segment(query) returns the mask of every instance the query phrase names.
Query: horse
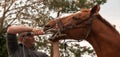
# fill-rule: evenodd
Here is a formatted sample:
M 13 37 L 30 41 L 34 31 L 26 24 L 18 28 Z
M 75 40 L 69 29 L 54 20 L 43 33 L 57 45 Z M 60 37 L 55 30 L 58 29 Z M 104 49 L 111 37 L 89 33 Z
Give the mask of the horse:
M 81 40 L 85 40 L 89 42 L 93 47 L 97 55 L 97 57 L 120 57 L 120 44 L 119 46 L 120 40 L 120 35 L 118 31 L 107 21 L 99 14 L 100 7 L 99 5 L 95 5 L 93 8 L 89 9 L 85 9 L 72 14 L 68 16 L 63 17 L 54 19 L 55 20 L 50 20 L 47 25 L 46 24 L 44 30 L 46 31 L 48 30 L 54 33 L 53 35 L 56 37 L 51 38 L 53 42 L 56 42 L 60 40 L 67 39 Z M 58 51 L 56 52 L 56 51 L 53 53 L 59 53 Z M 59 48 L 58 46 L 57 48 Z M 58 36 L 55 36 L 56 35 Z

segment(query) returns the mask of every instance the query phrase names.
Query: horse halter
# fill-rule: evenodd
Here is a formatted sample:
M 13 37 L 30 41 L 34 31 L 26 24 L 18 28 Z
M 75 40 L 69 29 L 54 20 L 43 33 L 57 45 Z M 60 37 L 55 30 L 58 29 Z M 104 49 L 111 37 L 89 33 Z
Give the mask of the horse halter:
M 91 18 L 95 15 L 90 15 L 89 17 L 83 20 L 80 20 L 80 19 L 73 16 L 72 18 L 75 19 L 79 19 L 75 21 L 77 21 L 75 24 L 75 25 L 64 26 L 63 22 L 60 20 L 56 20 L 58 21 L 54 20 L 56 28 L 57 28 L 56 31 L 57 29 L 56 33 L 52 36 L 53 37 L 49 39 L 52 40 L 53 40 L 58 37 L 66 36 L 66 34 L 62 34 L 62 32 L 64 32 L 66 30 L 77 28 L 83 28 L 78 26 L 79 25 L 85 22 L 89 22 L 88 23 L 84 25 L 89 27 L 86 29 L 88 29 L 86 33 L 85 31 L 86 35 L 82 38 L 85 39 L 87 39 L 89 34 L 90 34 L 92 26 L 93 20 L 95 20 Z M 58 27 L 61 25 L 61 28 Z

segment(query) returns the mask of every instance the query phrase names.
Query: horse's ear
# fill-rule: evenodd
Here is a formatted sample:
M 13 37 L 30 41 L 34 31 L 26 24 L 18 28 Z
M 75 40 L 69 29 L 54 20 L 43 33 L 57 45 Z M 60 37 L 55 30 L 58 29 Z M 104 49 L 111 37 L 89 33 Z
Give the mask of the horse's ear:
M 90 14 L 91 12 L 91 15 L 98 14 L 99 10 L 100 10 L 100 6 L 99 5 L 95 5 L 91 10 Z

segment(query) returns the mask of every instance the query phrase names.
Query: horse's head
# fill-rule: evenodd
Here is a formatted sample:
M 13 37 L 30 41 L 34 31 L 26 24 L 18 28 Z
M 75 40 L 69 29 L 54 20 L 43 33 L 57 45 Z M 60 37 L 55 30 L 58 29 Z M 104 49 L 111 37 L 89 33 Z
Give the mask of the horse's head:
M 87 9 L 83 10 L 68 16 L 62 18 L 58 18 L 53 20 L 50 20 L 47 25 L 46 25 L 44 30 L 47 31 L 45 30 L 49 30 L 54 33 L 55 39 L 58 39 L 58 40 L 63 38 L 67 39 L 65 38 L 69 39 L 67 38 L 72 39 L 80 39 L 78 40 L 86 38 L 89 34 L 91 29 L 92 22 L 94 19 L 94 15 L 98 14 L 98 12 L 100 8 L 97 4 L 96 6 L 94 6 L 91 10 Z M 58 37 L 58 35 L 61 36 L 65 36 L 61 38 L 62 37 Z M 56 35 L 57 35 L 58 38 L 56 38 L 55 34 Z

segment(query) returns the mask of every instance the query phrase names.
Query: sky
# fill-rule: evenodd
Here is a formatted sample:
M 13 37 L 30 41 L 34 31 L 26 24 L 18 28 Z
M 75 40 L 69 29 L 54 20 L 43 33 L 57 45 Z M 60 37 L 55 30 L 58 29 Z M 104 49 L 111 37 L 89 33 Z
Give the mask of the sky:
M 113 24 L 116 25 L 116 29 L 120 32 L 120 0 L 107 0 L 107 3 L 106 3 L 102 5 L 101 6 L 100 12 L 99 12 L 101 16 L 107 20 L 107 21 L 113 25 Z

